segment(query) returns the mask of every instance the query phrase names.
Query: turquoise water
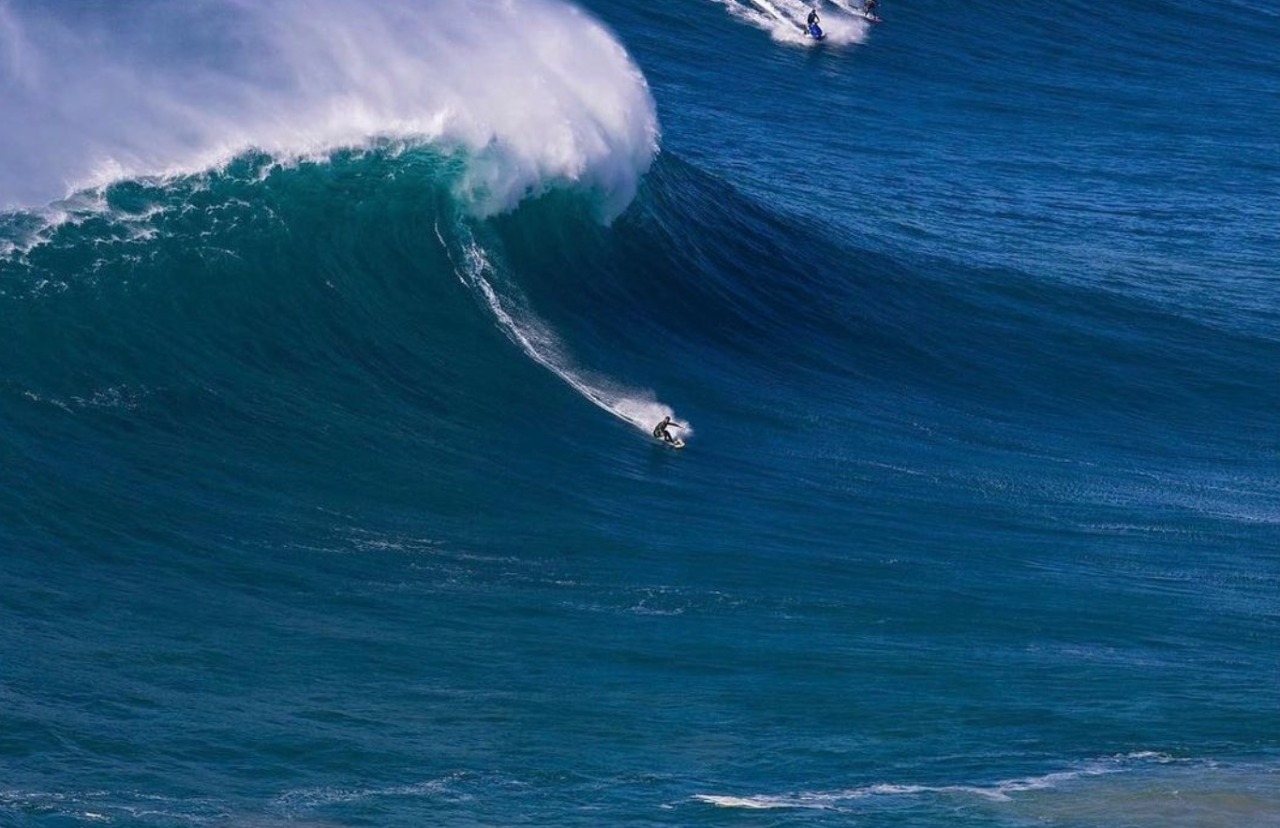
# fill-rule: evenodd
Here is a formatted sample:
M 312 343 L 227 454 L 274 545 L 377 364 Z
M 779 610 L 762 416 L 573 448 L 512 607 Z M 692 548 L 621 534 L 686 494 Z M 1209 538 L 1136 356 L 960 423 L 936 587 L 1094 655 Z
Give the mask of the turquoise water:
M 49 3 L 8 0 L 0 15 L 0 824 L 7 826 L 998 826 L 1280 826 L 1280 319 L 1275 247 L 1280 18 L 1267 4 L 1229 1 L 1207 10 L 1149 0 L 1029 8 L 886 0 L 875 28 L 826 3 L 823 45 L 799 36 L 800 3 L 369 2 Z M 664 413 L 691 426 L 679 453 L 647 436 Z

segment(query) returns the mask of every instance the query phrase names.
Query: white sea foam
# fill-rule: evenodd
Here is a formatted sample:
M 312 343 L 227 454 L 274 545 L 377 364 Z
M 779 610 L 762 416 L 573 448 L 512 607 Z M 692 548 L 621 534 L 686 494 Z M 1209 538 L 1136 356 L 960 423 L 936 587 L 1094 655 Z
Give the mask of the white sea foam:
M 1149 761 L 1159 754 L 1143 753 L 1095 762 L 1075 768 L 1034 777 L 1005 780 L 987 785 L 975 784 L 930 785 L 878 783 L 847 789 L 747 796 L 697 795 L 693 799 L 720 807 L 752 809 L 836 809 L 849 802 L 872 798 L 895 797 L 948 796 L 974 797 L 995 802 L 1010 801 L 1015 794 L 1053 788 L 1077 779 L 1118 772 L 1125 769 L 1126 764 L 1135 761 Z
M 722 808 L 753 810 L 786 809 L 815 809 L 858 812 L 876 808 L 877 800 L 902 799 L 941 803 L 944 808 L 953 809 L 955 800 L 967 801 L 1022 824 L 1113 824 L 1121 814 L 1124 824 L 1154 828 L 1255 825 L 1280 826 L 1275 765 L 1224 764 L 1216 761 L 1179 758 L 1157 751 L 1137 751 L 1088 761 L 1060 771 L 984 784 L 921 785 L 880 783 L 840 790 L 747 795 L 701 794 L 693 800 Z
M 324 158 L 335 149 L 391 140 L 433 143 L 470 159 L 457 192 L 480 214 L 496 213 L 552 186 L 586 186 L 601 194 L 605 219 L 625 208 L 657 149 L 658 129 L 654 105 L 644 78 L 614 36 L 587 14 L 558 0 L 260 0 L 230 0 L 193 4 L 141 0 L 124 6 L 85 9 L 74 15 L 20 3 L 0 5 L 0 124 L 0 205 L 10 209 L 38 207 L 70 193 L 126 179 L 183 175 L 217 168 L 249 150 L 284 159 Z

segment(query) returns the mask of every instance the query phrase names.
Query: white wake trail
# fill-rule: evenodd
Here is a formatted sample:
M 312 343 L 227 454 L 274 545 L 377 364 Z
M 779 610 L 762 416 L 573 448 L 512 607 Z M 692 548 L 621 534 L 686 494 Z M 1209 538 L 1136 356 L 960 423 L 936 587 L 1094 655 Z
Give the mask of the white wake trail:
M 528 306 L 528 302 L 517 288 L 508 284 L 496 289 L 497 271 L 481 246 L 471 239 L 463 246 L 461 263 L 455 262 L 457 275 L 462 283 L 476 292 L 484 300 L 504 334 L 533 360 L 547 369 L 596 406 L 647 434 L 651 433 L 657 423 L 668 416 L 684 426 L 681 434 L 686 440 L 694 434 L 692 426 L 676 417 L 673 408 L 655 398 L 652 392 L 637 390 L 575 365 L 557 336 Z M 451 247 L 437 227 L 437 237 L 447 250 Z M 465 239 L 470 233 L 460 224 L 456 229 Z
M 814 46 L 819 44 L 806 33 L 805 22 L 815 3 L 795 0 L 711 0 L 727 10 L 730 15 L 768 33 L 776 41 L 793 45 Z M 818 3 L 822 20 L 821 24 L 826 36 L 824 43 L 842 45 L 862 43 L 866 40 L 870 25 L 860 11 L 847 3 L 834 3 L 840 14 L 832 14 L 822 8 L 824 4 Z

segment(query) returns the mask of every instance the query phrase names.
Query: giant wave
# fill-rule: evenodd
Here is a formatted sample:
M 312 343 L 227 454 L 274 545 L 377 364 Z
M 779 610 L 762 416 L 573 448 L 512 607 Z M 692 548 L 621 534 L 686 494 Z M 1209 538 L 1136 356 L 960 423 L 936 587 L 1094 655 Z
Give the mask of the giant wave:
M 410 178 L 443 200 L 422 206 L 416 230 L 446 250 L 449 266 L 483 301 L 510 339 L 594 403 L 643 429 L 672 410 L 648 394 L 578 367 L 556 336 L 533 312 L 515 280 L 502 277 L 475 236 L 475 220 L 512 209 L 523 200 L 557 189 L 576 191 L 596 220 L 611 221 L 629 203 L 658 149 L 658 119 L 644 77 L 608 30 L 577 8 L 556 2 L 427 4 L 396 0 L 362 5 L 281 1 L 263 4 L 229 2 L 191 7 L 145 3 L 60 21 L 17 5 L 0 8 L 3 50 L 12 74 L 4 105 L 22 116 L 0 133 L 7 163 L 0 167 L 0 203 L 19 206 L 0 220 L 0 253 L 21 255 L 56 238 L 71 246 L 166 236 L 156 245 L 191 245 L 224 222 L 265 220 L 260 206 L 274 191 L 266 180 L 276 171 L 301 164 L 333 167 L 319 178 Z M 325 196 L 369 202 L 381 194 L 355 182 Z M 204 211 L 208 227 L 155 217 L 159 214 Z M 244 239 L 226 234 L 216 244 L 241 256 Z M 388 243 L 373 234 L 351 244 L 383 247 Z M 281 175 L 283 182 L 315 182 L 309 175 Z

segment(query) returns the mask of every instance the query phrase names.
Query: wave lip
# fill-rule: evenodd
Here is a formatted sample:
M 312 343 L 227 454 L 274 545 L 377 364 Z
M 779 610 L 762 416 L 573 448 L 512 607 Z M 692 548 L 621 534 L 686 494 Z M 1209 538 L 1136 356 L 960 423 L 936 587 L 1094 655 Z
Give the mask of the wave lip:
M 218 168 L 249 152 L 263 152 L 279 160 L 324 159 L 335 150 L 395 140 L 461 152 L 457 194 L 480 216 L 508 210 L 522 199 L 558 186 L 584 187 L 600 193 L 602 218 L 610 219 L 628 204 L 658 149 L 659 127 L 647 82 L 616 38 L 589 15 L 558 0 L 374 0 L 356 5 L 337 0 L 222 0 L 202 5 L 135 0 L 119 10 L 99 9 L 58 19 L 58 12 L 22 2 L 0 7 L 0 63 L 9 83 L 0 84 L 0 107 L 12 114 L 0 131 L 0 205 L 25 208 L 122 180 L 191 174 Z

